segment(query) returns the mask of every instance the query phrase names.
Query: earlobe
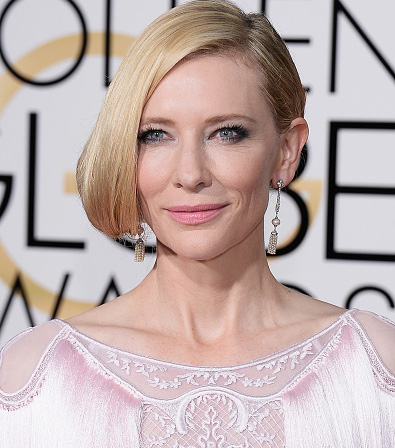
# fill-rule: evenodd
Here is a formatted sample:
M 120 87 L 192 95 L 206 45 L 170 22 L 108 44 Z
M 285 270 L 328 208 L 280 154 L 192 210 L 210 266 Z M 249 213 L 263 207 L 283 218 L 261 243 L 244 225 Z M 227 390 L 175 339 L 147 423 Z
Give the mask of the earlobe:
M 272 183 L 274 186 L 278 180 L 282 179 L 286 187 L 294 178 L 296 169 L 297 168 L 301 152 L 308 138 L 308 126 L 306 121 L 304 118 L 298 117 L 292 121 L 289 127 L 281 137 L 281 143 L 282 159 L 279 165 L 273 174 Z

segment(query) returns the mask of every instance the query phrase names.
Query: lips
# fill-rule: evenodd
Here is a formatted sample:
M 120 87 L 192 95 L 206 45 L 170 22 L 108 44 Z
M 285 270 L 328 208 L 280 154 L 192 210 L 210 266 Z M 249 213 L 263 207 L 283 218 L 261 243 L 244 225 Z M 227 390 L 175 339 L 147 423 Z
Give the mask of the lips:
M 226 206 L 226 204 L 201 204 L 197 205 L 183 205 L 170 207 L 166 208 L 167 211 L 172 218 L 176 221 L 183 224 L 190 225 L 195 225 L 204 223 L 209 221 L 213 219 L 221 213 Z

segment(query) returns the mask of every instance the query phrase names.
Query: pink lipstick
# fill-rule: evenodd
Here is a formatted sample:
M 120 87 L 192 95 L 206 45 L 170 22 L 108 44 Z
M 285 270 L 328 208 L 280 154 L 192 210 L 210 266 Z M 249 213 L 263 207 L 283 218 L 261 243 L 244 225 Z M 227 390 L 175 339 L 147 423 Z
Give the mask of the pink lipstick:
M 166 209 L 174 220 L 180 223 L 188 225 L 195 225 L 207 222 L 213 219 L 220 214 L 222 210 L 226 207 L 226 205 L 220 204 L 202 204 L 193 206 L 187 205 L 175 206 L 166 208 Z

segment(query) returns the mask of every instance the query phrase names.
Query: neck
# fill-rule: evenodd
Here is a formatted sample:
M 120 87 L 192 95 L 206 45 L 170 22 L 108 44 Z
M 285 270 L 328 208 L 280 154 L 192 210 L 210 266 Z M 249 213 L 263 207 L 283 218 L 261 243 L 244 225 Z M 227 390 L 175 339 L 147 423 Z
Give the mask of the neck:
M 228 336 L 262 331 L 262 327 L 272 325 L 276 310 L 281 303 L 281 287 L 271 274 L 266 259 L 262 229 L 260 225 L 247 239 L 214 259 L 202 261 L 192 260 L 179 257 L 159 242 L 157 254 L 157 262 L 153 270 L 146 279 L 150 286 L 150 305 L 158 319 L 152 319 L 162 326 L 159 330 L 203 343 L 210 343 L 222 340 Z

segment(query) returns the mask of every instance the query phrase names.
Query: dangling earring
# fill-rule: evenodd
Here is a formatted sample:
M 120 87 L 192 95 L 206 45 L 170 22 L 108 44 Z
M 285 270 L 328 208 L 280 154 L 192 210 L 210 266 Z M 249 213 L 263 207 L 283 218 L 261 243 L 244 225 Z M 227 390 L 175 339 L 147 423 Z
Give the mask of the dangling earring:
M 138 229 L 138 239 L 135 245 L 135 254 L 134 261 L 136 262 L 140 262 L 144 261 L 145 251 L 145 245 L 143 239 L 144 230 L 142 226 L 140 225 Z
M 278 237 L 277 226 L 280 225 L 280 218 L 279 220 L 278 215 L 280 208 L 280 193 L 281 189 L 284 184 L 282 180 L 277 181 L 277 187 L 278 187 L 276 204 L 275 209 L 275 216 L 272 220 L 272 223 L 274 227 L 270 235 L 268 247 L 268 253 L 272 255 L 276 254 L 277 243 Z

